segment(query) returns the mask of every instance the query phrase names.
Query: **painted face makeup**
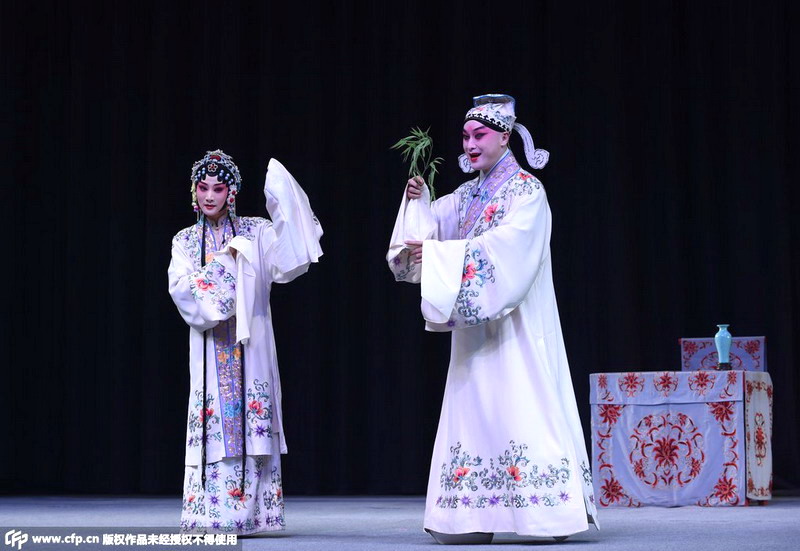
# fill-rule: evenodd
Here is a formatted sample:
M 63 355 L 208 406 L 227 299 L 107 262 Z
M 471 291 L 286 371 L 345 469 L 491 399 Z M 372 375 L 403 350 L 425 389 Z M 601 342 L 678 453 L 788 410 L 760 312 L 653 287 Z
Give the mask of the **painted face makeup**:
M 505 151 L 505 146 L 508 142 L 508 134 L 496 131 L 475 120 L 469 120 L 463 125 L 462 140 L 462 146 L 465 153 L 469 158 L 473 168 L 477 170 L 484 171 L 491 169 L 497 162 Z
M 203 214 L 212 221 L 217 221 L 223 213 L 226 206 L 226 201 L 228 193 L 228 187 L 215 176 L 207 176 L 196 184 L 196 191 L 198 204 Z

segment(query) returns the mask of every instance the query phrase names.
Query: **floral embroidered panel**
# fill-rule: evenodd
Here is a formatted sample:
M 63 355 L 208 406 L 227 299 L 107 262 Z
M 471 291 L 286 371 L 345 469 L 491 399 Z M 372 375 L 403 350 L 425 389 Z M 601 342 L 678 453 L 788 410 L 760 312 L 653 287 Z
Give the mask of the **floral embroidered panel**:
M 771 498 L 771 412 L 772 386 L 767 373 L 738 371 L 683 371 L 679 372 L 639 372 L 591 374 L 590 379 L 590 398 L 592 413 L 592 470 L 597 501 L 602 506 L 680 505 L 729 506 L 745 505 L 748 498 L 762 500 Z
M 440 492 L 436 498 L 436 507 L 454 509 L 517 508 L 538 507 L 558 507 L 583 496 L 576 496 L 569 492 L 569 482 L 573 474 L 573 468 L 567 458 L 562 458 L 557 462 L 539 465 L 528 459 L 528 444 L 518 444 L 512 440 L 507 448 L 488 458 L 483 458 L 463 449 L 460 441 L 450 447 L 450 461 L 441 465 Z M 588 480 L 590 476 L 588 468 L 584 463 L 581 467 L 581 476 Z

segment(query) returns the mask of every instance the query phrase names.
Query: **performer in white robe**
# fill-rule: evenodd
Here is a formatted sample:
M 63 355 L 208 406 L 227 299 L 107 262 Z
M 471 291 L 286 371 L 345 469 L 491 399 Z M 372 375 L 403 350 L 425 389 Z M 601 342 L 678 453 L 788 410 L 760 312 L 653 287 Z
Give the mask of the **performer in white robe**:
M 519 165 L 507 145 L 512 130 L 518 131 L 524 140 L 527 159 L 535 169 L 547 163 L 548 152 L 535 148 L 527 130 L 515 122 L 514 99 L 505 95 L 479 96 L 465 118 L 461 164 L 465 172 L 480 169 L 479 176 L 431 204 L 427 188 L 421 179 L 410 179 L 398 215 L 386 260 L 398 281 L 421 282 L 422 310 L 428 331 L 451 331 L 451 359 L 429 477 L 424 526 L 439 542 L 487 542 L 496 531 L 559 538 L 588 529 L 588 521 L 597 524 L 590 468 L 566 356 L 553 285 L 550 250 L 551 215 L 542 183 Z M 448 536 L 458 534 L 471 534 L 465 540 Z
M 285 283 L 302 274 L 323 254 L 318 243 L 323 230 L 310 208 L 308 198 L 289 172 L 274 158 L 269 162 L 264 191 L 271 221 L 261 218 L 235 216 L 235 198 L 242 185 L 239 172 L 231 157 L 219 150 L 210 152 L 193 166 L 191 178 L 193 203 L 199 222 L 179 232 L 172 241 L 172 259 L 169 268 L 169 292 L 189 329 L 190 385 L 181 530 L 188 532 L 213 532 L 247 534 L 285 528 L 281 477 L 280 454 L 287 452 L 281 413 L 281 390 L 269 302 L 271 283 Z

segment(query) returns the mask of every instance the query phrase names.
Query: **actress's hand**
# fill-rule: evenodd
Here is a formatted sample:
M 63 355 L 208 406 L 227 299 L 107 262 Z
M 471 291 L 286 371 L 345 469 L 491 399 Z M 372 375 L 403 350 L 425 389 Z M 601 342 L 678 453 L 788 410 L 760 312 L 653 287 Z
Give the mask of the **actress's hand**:
M 419 264 L 422 262 L 423 246 L 423 241 L 416 241 L 408 240 L 410 241 L 405 241 L 406 247 L 409 251 L 409 256 L 413 259 L 415 264 Z

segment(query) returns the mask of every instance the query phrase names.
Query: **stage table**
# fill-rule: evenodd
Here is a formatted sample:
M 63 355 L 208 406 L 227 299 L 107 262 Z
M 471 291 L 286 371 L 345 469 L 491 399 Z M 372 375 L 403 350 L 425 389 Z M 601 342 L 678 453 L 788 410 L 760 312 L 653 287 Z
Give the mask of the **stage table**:
M 590 399 L 592 414 L 592 471 L 597 501 L 601 507 L 654 505 L 665 506 L 691 505 L 714 506 L 745 505 L 748 500 L 767 500 L 771 498 L 772 478 L 771 436 L 773 388 L 769 373 L 754 371 L 681 371 L 677 372 L 649 372 L 603 373 L 590 375 Z

